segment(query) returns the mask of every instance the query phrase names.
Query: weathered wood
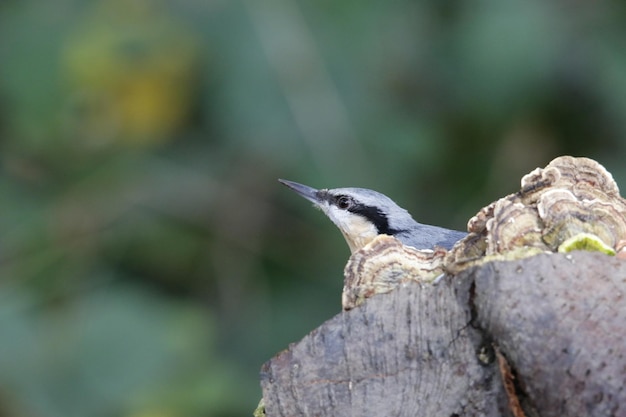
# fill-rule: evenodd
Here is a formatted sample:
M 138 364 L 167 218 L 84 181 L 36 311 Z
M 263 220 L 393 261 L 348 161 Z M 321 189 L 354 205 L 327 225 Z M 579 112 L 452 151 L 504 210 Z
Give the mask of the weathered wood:
M 498 405 L 505 402 L 502 388 L 492 358 L 488 364 L 481 363 L 477 354 L 482 342 L 482 335 L 470 326 L 469 282 L 448 280 L 436 286 L 407 283 L 398 290 L 370 298 L 361 306 L 340 314 L 313 331 L 300 342 L 292 346 L 264 365 L 262 372 L 262 382 L 267 416 L 455 416 L 501 416 Z
M 473 301 L 476 309 L 478 322 L 497 343 L 516 373 L 520 388 L 527 401 L 542 417 L 557 416 L 626 416 L 626 277 L 626 262 L 600 253 L 574 252 L 567 255 L 558 254 L 542 255 L 515 262 L 493 262 L 469 271 L 475 284 Z
M 516 261 L 488 263 L 446 278 L 436 285 L 408 283 L 389 293 L 374 296 L 355 309 L 339 314 L 263 366 L 261 381 L 268 416 L 459 416 L 474 415 L 489 416 L 510 415 L 498 368 L 489 352 L 482 350 L 492 340 L 507 359 L 516 378 L 518 394 L 528 416 L 617 416 L 626 415 L 626 302 L 626 262 L 598 253 L 573 252 L 569 254 L 540 255 Z

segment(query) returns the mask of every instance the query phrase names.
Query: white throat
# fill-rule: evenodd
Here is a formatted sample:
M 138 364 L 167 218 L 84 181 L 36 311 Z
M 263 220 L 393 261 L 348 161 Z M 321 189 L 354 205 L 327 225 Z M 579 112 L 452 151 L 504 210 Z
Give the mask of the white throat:
M 360 215 L 349 212 L 327 204 L 323 204 L 321 208 L 331 220 L 341 231 L 352 253 L 357 251 L 370 242 L 378 235 L 378 230 L 370 221 Z

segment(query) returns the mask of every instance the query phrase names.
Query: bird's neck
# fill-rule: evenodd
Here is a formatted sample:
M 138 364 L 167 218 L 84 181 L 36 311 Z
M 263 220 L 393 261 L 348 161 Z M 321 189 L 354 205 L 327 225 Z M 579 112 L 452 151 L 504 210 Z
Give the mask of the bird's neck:
M 352 253 L 356 252 L 373 240 L 379 233 L 376 227 L 370 222 L 364 219 L 356 222 L 351 222 L 349 231 L 341 227 L 339 227 Z

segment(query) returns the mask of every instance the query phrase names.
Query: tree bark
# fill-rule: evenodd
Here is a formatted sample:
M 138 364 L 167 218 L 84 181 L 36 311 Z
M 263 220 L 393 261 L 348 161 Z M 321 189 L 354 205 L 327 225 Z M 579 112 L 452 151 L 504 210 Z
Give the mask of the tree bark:
M 598 253 L 575 252 L 568 254 L 547 254 L 510 262 L 492 262 L 446 277 L 437 284 L 407 283 L 387 294 L 376 295 L 352 310 L 340 313 L 269 361 L 262 367 L 261 380 L 267 416 L 507 416 L 518 415 L 565 416 L 626 416 L 626 302 L 626 262 Z M 511 371 L 495 360 L 494 346 Z M 502 379 L 509 385 L 508 393 Z

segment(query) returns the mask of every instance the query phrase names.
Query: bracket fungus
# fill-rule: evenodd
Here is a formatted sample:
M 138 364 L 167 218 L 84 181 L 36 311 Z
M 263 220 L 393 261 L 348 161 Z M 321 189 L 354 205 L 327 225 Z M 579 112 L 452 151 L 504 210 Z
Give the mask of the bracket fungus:
M 357 306 L 372 295 L 389 292 L 401 284 L 408 281 L 431 282 L 444 272 L 443 263 L 447 251 L 441 247 L 434 250 L 419 250 L 403 245 L 400 241 L 393 237 L 385 235 L 380 235 L 351 256 L 344 269 L 344 287 L 342 297 L 342 305 L 344 310 L 349 310 Z
M 344 270 L 344 287 L 342 299 L 344 311 L 353 308 L 372 295 L 387 292 L 407 281 L 430 282 L 444 272 L 457 273 L 468 267 L 493 260 L 508 260 L 519 259 L 543 253 L 564 252 L 575 250 L 597 251 L 626 258 L 626 200 L 620 196 L 618 187 L 610 173 L 599 163 L 589 158 L 562 156 L 553 160 L 544 168 L 537 168 L 522 178 L 520 190 L 496 201 L 481 209 L 468 223 L 468 235 L 457 243 L 449 252 L 440 247 L 433 250 L 419 250 L 405 246 L 390 236 L 380 236 L 351 256 Z
M 517 259 L 544 252 L 568 252 L 574 250 L 598 251 L 611 255 L 624 256 L 626 233 L 626 200 L 620 196 L 618 187 L 610 173 L 601 165 L 592 159 L 562 156 L 553 160 L 544 168 L 537 168 L 522 178 L 520 191 L 502 198 L 484 208 L 468 222 L 469 235 L 454 246 L 446 258 L 446 271 L 456 272 L 469 266 L 496 259 Z

